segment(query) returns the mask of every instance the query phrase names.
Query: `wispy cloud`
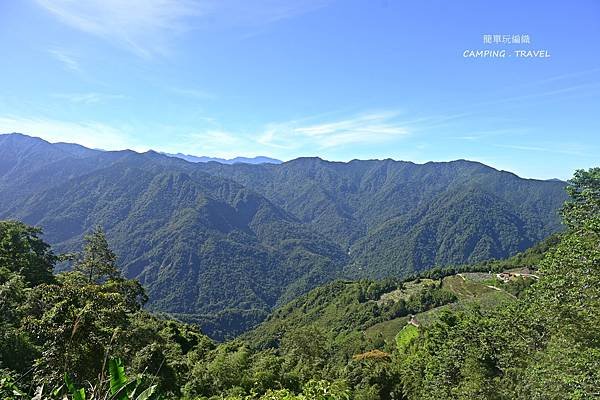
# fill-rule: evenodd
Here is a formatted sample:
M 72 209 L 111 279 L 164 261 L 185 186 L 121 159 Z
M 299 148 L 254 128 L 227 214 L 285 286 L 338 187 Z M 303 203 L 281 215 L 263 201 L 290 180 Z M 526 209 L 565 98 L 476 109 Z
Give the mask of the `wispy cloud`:
M 590 69 L 572 72 L 558 75 L 554 75 L 546 78 L 531 82 L 527 84 L 521 85 L 522 87 L 531 86 L 542 85 L 559 81 L 576 79 L 579 78 L 600 73 L 600 68 L 594 68 Z
M 327 0 L 266 0 L 259 2 L 252 2 L 244 0 L 90 0 L 83 1 L 62 0 L 36 0 L 38 4 L 64 23 L 76 29 L 109 41 L 138 55 L 147 58 L 159 55 L 164 55 L 170 53 L 170 42 L 177 36 L 188 31 L 213 27 L 217 25 L 227 27 L 246 25 L 259 25 L 287 18 L 313 10 L 327 3 Z
M 538 152 L 558 154 L 572 155 L 579 156 L 587 156 L 591 155 L 585 150 L 589 147 L 576 144 L 563 143 L 559 145 L 553 144 L 550 146 L 542 146 L 534 145 L 536 146 L 522 145 L 505 145 L 499 144 L 495 145 L 496 147 L 503 148 L 526 151 L 531 152 L 531 151 Z
M 381 142 L 408 135 L 411 131 L 397 119 L 398 114 L 394 112 L 376 112 L 358 115 L 348 118 L 309 124 L 296 121 L 268 124 L 263 134 L 258 137 L 259 143 L 268 146 L 291 149 L 306 145 L 310 146 L 316 149 L 324 149 L 343 145 Z
M 79 62 L 72 53 L 64 49 L 58 48 L 53 48 L 48 50 L 48 53 L 52 55 L 55 59 L 62 63 L 65 68 L 72 71 L 80 73 L 82 72 L 82 70 Z
M 94 121 L 67 121 L 45 118 L 34 118 L 15 116 L 0 116 L 0 133 L 18 132 L 34 136 L 39 136 L 51 142 L 64 142 L 77 143 L 90 148 L 99 148 L 111 150 L 130 148 L 134 148 L 132 141 L 124 129 L 108 125 Z
M 99 37 L 132 51 L 140 56 L 147 57 L 166 52 L 168 40 L 173 36 L 189 28 L 186 19 L 207 12 L 207 7 L 200 2 L 188 0 L 93 0 L 83 1 L 61 0 L 37 0 L 38 4 L 54 15 L 64 23 L 76 29 Z
M 92 92 L 86 93 L 57 93 L 50 95 L 56 99 L 65 100 L 73 103 L 82 104 L 95 104 L 109 101 L 114 100 L 123 99 L 127 97 L 119 94 L 112 94 Z
M 488 138 L 500 136 L 515 135 L 522 135 L 531 131 L 529 128 L 502 128 L 504 129 L 499 129 L 468 132 L 464 134 L 457 136 L 452 137 L 452 139 L 464 140 L 469 141 L 475 141 Z
M 204 121 L 208 126 L 203 129 L 191 129 L 187 127 L 179 127 L 170 135 L 176 139 L 170 146 L 161 150 L 173 153 L 182 152 L 189 154 L 229 158 L 237 156 L 255 156 L 260 155 L 286 159 L 296 157 L 301 154 L 310 155 L 323 154 L 330 150 L 338 150 L 346 145 L 371 144 L 395 140 L 410 135 L 409 129 L 400 122 L 398 112 L 382 111 L 350 115 L 345 118 L 333 118 L 334 112 L 277 123 L 267 123 L 250 131 L 227 129 L 211 118 Z
M 199 156 L 209 156 L 225 158 L 232 158 L 236 156 L 245 156 L 260 155 L 256 151 L 255 143 L 245 136 L 227 131 L 223 129 L 215 129 L 197 130 L 181 127 L 176 127 L 177 133 L 173 133 L 171 136 L 177 139 L 171 144 L 161 147 L 162 151 L 173 153 L 181 152 L 187 154 L 191 154 Z

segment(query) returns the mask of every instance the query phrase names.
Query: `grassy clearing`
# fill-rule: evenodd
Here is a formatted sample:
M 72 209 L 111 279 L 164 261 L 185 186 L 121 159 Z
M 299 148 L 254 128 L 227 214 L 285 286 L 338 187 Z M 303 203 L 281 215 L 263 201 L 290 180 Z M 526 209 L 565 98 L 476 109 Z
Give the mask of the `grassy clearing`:
M 399 350 L 403 350 L 412 340 L 419 336 L 419 328 L 411 324 L 407 324 L 396 336 L 396 345 Z
M 392 342 L 400 330 L 406 325 L 408 321 L 408 317 L 402 317 L 382 322 L 374 325 L 365 330 L 364 334 L 367 339 L 374 340 L 381 337 L 388 343 Z
M 514 297 L 510 294 L 503 290 L 497 290 L 487 286 L 487 281 L 483 280 L 479 282 L 469 279 L 471 277 L 464 273 L 463 276 L 456 275 L 443 278 L 442 287 L 454 293 L 458 298 L 457 302 L 439 307 L 420 313 L 415 316 L 416 320 L 423 326 L 429 326 L 437 320 L 439 315 L 443 310 L 464 308 L 477 303 L 482 309 L 491 309 L 496 307 L 501 303 L 507 301 L 514 301 Z M 479 276 L 475 279 L 482 279 L 484 276 Z
M 480 283 L 465 278 L 462 276 L 457 275 L 444 278 L 442 285 L 442 288 L 446 289 L 454 293 L 458 298 L 460 300 L 470 299 L 479 297 L 489 291 L 493 290 Z
M 411 296 L 419 292 L 427 285 L 435 283 L 435 281 L 431 279 L 424 278 L 413 281 L 403 283 L 403 288 L 399 289 L 383 294 L 378 302 L 380 303 L 391 302 L 396 302 L 402 299 L 408 301 Z
M 446 277 L 442 281 L 442 288 L 454 293 L 459 298 L 457 302 L 439 307 L 418 314 L 414 317 L 421 325 L 428 326 L 435 322 L 443 310 L 464 308 L 477 303 L 482 309 L 491 309 L 506 301 L 513 301 L 514 297 L 503 289 L 503 285 L 496 279 L 495 274 L 483 273 L 464 273 Z M 383 339 L 388 343 L 393 343 L 407 326 L 408 317 L 401 317 L 373 325 L 364 332 L 366 337 L 371 340 Z M 408 300 L 412 295 L 416 294 L 426 286 L 436 281 L 429 279 L 422 279 L 405 283 L 403 289 L 394 290 L 381 296 L 380 302 L 398 301 L 401 299 Z M 490 287 L 495 285 L 498 289 Z
M 494 279 L 496 274 L 492 273 L 473 272 L 471 273 L 464 273 L 458 274 L 463 277 L 467 280 L 482 283 L 480 282 L 486 281 L 490 279 Z

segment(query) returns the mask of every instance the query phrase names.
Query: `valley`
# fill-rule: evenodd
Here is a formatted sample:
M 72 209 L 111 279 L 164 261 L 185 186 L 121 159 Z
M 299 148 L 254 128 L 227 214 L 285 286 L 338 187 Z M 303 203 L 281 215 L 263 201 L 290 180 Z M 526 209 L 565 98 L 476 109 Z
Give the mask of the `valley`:
M 1 164 L 4 221 L 0 221 L 0 394 L 6 399 L 118 398 L 120 392 L 137 398 L 261 400 L 299 400 L 496 398 L 500 399 L 563 398 L 574 391 L 591 394 L 600 378 L 596 367 L 598 314 L 598 205 L 599 169 L 577 170 L 567 186 L 564 204 L 553 211 L 553 190 L 565 187 L 561 181 L 529 181 L 477 164 L 462 161 L 433 166 L 435 171 L 413 172 L 403 180 L 351 187 L 346 176 L 348 165 L 301 159 L 303 168 L 293 170 L 293 162 L 269 166 L 195 164 L 152 153 L 102 152 L 13 135 L 0 137 L 0 151 L 13 162 Z M 381 202 L 378 214 L 372 208 L 379 198 L 420 198 L 416 205 Z M 382 168 L 381 163 L 370 161 L 356 167 L 363 175 Z M 277 182 L 279 189 L 251 182 L 259 177 Z M 554 225 L 552 215 L 560 209 L 564 228 Z M 317 193 L 312 207 L 322 212 L 308 212 L 309 193 Z M 386 161 L 387 168 L 421 168 Z M 291 168 L 255 174 L 253 168 Z M 399 266 L 398 261 L 412 248 L 415 253 Z M 548 236 L 534 242 L 534 233 Z M 31 183 L 21 187 L 15 177 Z M 549 215 L 535 213 L 547 207 Z
M 104 229 L 126 277 L 138 279 L 149 293 L 148 309 L 168 313 L 182 320 L 199 324 L 210 336 L 220 339 L 236 336 L 263 320 L 273 308 L 286 303 L 317 286 L 338 279 L 402 277 L 437 266 L 456 265 L 503 258 L 518 253 L 561 229 L 557 212 L 564 199 L 564 182 L 529 180 L 470 161 L 419 164 L 389 160 L 355 160 L 348 163 L 330 162 L 315 158 L 301 158 L 280 164 L 244 164 L 194 163 L 153 152 L 101 151 L 64 143 L 53 144 L 27 135 L 0 135 L 0 218 L 15 218 L 44 229 L 44 238 L 60 252 L 74 251 L 81 245 L 83 236 L 97 225 Z

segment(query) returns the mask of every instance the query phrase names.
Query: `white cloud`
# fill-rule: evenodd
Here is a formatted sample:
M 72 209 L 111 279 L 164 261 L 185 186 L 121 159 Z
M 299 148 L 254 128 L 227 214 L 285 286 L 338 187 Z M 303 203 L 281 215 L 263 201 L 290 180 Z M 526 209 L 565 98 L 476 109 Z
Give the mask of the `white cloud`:
M 175 138 L 172 145 L 161 147 L 162 151 L 173 153 L 182 152 L 187 154 L 228 158 L 239 156 L 269 156 L 281 159 L 295 158 L 300 154 L 316 155 L 318 151 L 325 152 L 345 145 L 370 144 L 389 141 L 409 135 L 409 131 L 398 119 L 398 113 L 385 111 L 359 114 L 344 118 L 332 119 L 331 113 L 280 123 L 270 123 L 248 132 L 238 130 L 232 131 L 225 129 L 213 119 L 206 121 L 215 127 L 202 130 L 179 127 L 170 135 Z
M 571 155 L 578 156 L 588 156 L 591 154 L 587 151 L 591 148 L 579 144 L 575 144 L 563 143 L 558 145 L 554 143 L 554 144 L 543 146 L 535 145 L 537 146 L 521 145 L 503 145 L 499 144 L 495 145 L 497 147 L 532 152 L 530 151 L 537 152 L 559 154 Z
M 58 48 L 54 48 L 47 51 L 56 59 L 63 64 L 64 67 L 69 70 L 80 73 L 82 72 L 79 61 L 74 57 L 72 53 L 64 49 Z
M 135 147 L 127 134 L 121 129 L 94 121 L 86 121 L 80 122 L 64 121 L 45 118 L 25 118 L 17 116 L 0 116 L 0 132 L 4 133 L 17 132 L 39 137 L 51 142 L 64 142 L 77 143 L 90 148 L 99 148 L 109 150 L 116 150 Z
M 185 19 L 207 12 L 206 8 L 199 2 L 188 0 L 88 0 L 84 1 L 60 0 L 37 0 L 37 3 L 57 17 L 64 23 L 74 28 L 110 41 L 118 45 L 128 49 L 141 56 L 146 57 L 165 52 L 167 43 L 171 36 L 187 29 Z
M 124 99 L 126 97 L 123 95 L 115 94 L 111 94 L 92 92 L 86 93 L 57 93 L 50 95 L 53 97 L 59 99 L 68 101 L 73 103 L 86 104 L 95 104 L 104 102 L 112 100 Z
M 325 154 L 347 145 L 365 145 L 390 141 L 406 137 L 410 132 L 398 119 L 397 112 L 372 112 L 352 116 L 345 118 L 332 119 L 330 114 L 282 123 L 268 124 L 262 129 L 258 128 L 250 132 L 227 130 L 211 119 L 207 120 L 208 126 L 203 129 L 180 125 L 171 126 L 155 125 L 151 126 L 139 125 L 110 125 L 94 121 L 69 121 L 40 117 L 26 117 L 11 115 L 0 116 L 0 133 L 18 132 L 43 138 L 51 142 L 69 142 L 78 143 L 91 148 L 100 148 L 110 150 L 118 150 L 127 148 L 138 151 L 144 151 L 150 148 L 161 151 L 228 158 L 239 156 L 269 156 L 282 159 L 292 158 L 302 154 L 310 155 Z M 96 101 L 96 96 L 84 94 L 65 95 L 65 99 L 71 97 L 73 101 Z M 152 137 L 145 136 L 144 143 L 135 140 L 134 132 L 141 131 L 152 131 Z M 172 139 L 165 141 L 165 136 Z
M 36 0 L 39 5 L 71 27 L 106 40 L 146 58 L 169 53 L 169 43 L 178 35 L 193 29 L 209 28 L 217 26 L 226 28 L 243 25 L 260 25 L 272 22 L 310 11 L 323 5 L 328 0 L 264 0 L 260 2 L 241 0 L 81 0 Z
M 303 124 L 297 121 L 267 125 L 265 132 L 257 139 L 262 145 L 290 149 L 306 146 L 319 149 L 324 149 L 351 144 L 357 144 L 378 143 L 406 136 L 410 133 L 409 129 L 397 119 L 397 113 L 391 112 L 381 112 L 363 114 L 344 119 L 311 124 Z

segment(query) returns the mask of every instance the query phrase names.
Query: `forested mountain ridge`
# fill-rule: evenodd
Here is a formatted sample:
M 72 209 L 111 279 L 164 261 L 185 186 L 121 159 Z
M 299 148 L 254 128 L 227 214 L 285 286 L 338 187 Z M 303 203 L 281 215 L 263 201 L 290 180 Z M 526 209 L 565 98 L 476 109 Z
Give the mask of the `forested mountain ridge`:
M 83 235 L 97 225 L 103 226 L 127 277 L 137 277 L 148 290 L 150 308 L 173 313 L 187 320 L 197 322 L 212 336 L 221 337 L 242 331 L 263 319 L 275 305 L 282 304 L 316 286 L 339 277 L 375 277 L 400 276 L 437 265 L 480 261 L 490 258 L 500 258 L 521 251 L 560 228 L 556 212 L 565 198 L 562 182 L 528 180 L 470 161 L 417 164 L 387 160 L 352 161 L 348 163 L 329 162 L 316 158 L 303 158 L 277 165 L 191 163 L 154 152 L 138 153 L 131 151 L 106 152 L 67 144 L 52 144 L 36 138 L 16 134 L 0 136 L 0 218 L 16 218 L 45 229 L 45 237 L 59 252 L 78 249 Z
M 406 279 L 337 281 L 321 286 L 276 309 L 267 320 L 241 338 L 217 345 L 194 327 L 153 315 L 142 309 L 146 296 L 138 281 L 123 279 L 101 228 L 86 236 L 82 252 L 73 259 L 73 271 L 53 274 L 53 268 L 60 259 L 40 237 L 40 230 L 15 221 L 0 221 L 0 346 L 0 397 L 8 399 L 113 399 L 232 400 L 469 399 L 595 399 L 600 381 L 598 332 L 600 272 L 600 168 L 576 172 L 567 189 L 571 199 L 561 208 L 566 230 L 509 259 L 427 270 Z
M 178 314 L 182 318 L 194 313 L 194 320 L 205 326 L 204 314 L 211 321 L 219 318 L 219 313 L 227 311 L 213 329 L 206 327 L 211 334 L 220 337 L 223 323 L 227 333 L 235 332 L 261 320 L 281 297 L 292 297 L 332 278 L 345 263 L 345 254 L 321 236 L 302 226 L 293 216 L 277 207 L 261 196 L 232 181 L 210 176 L 193 168 L 193 164 L 151 153 L 118 152 L 114 154 L 100 154 L 94 163 L 84 164 L 78 159 L 74 161 L 76 168 L 60 183 L 13 203 L 3 214 L 45 227 L 46 237 L 62 251 L 77 249 L 83 234 L 97 223 L 106 229 L 127 275 L 137 277 L 148 289 L 151 308 Z
M 565 199 L 563 182 L 555 182 L 522 179 L 509 172 L 499 171 L 479 163 L 463 160 L 419 165 L 408 162 L 388 160 L 353 160 L 348 163 L 330 162 L 315 158 L 301 158 L 276 166 L 221 165 L 217 164 L 202 165 L 202 169 L 212 174 L 232 179 L 246 186 L 252 187 L 317 231 L 322 233 L 347 250 L 352 260 L 345 272 L 354 277 L 381 277 L 404 274 L 432 266 L 479 261 L 492 258 L 502 258 L 528 248 L 559 228 L 557 210 Z

